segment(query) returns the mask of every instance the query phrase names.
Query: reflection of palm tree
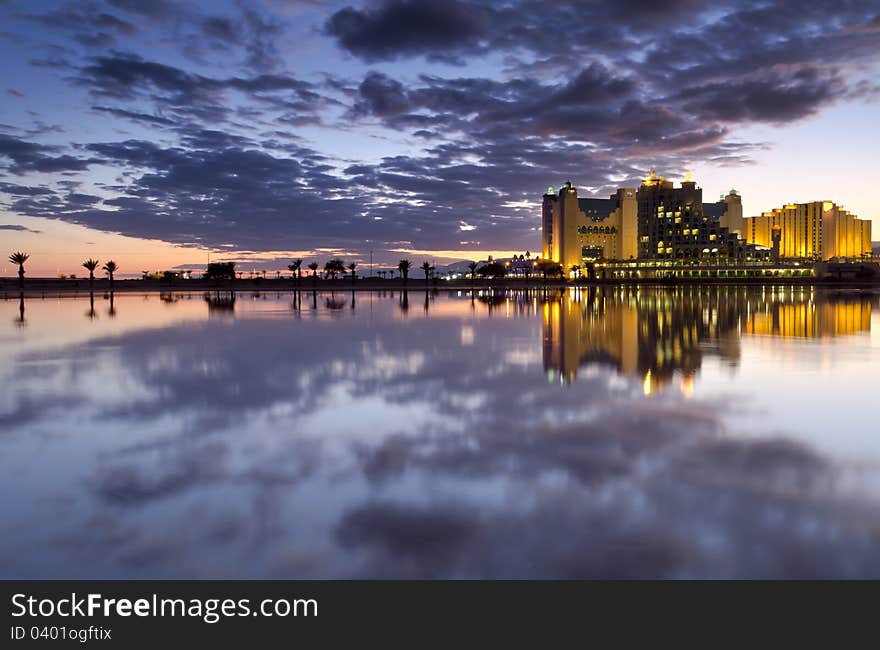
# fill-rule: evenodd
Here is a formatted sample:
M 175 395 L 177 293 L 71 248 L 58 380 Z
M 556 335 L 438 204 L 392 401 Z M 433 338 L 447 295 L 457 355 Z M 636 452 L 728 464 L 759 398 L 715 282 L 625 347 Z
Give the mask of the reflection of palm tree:
M 408 294 L 408 290 L 404 289 L 402 292 L 400 306 L 402 312 L 407 313 L 409 308 Z
M 408 278 L 408 274 L 411 267 L 411 261 L 404 259 L 399 262 L 398 266 L 404 285 L 407 283 Z
M 90 310 L 86 313 L 90 320 L 94 320 L 96 318 L 96 314 L 94 306 L 94 294 L 91 290 L 89 293 L 90 306 Z
M 20 293 L 19 312 L 19 318 L 15 320 L 16 326 L 20 327 L 24 327 L 26 323 L 25 318 L 25 308 L 24 293 L 22 292 Z
M 24 288 L 24 279 L 25 273 L 24 268 L 24 264 L 29 258 L 29 254 L 18 251 L 9 256 L 9 261 L 19 266 L 18 274 L 19 278 L 19 287 Z
M 114 294 L 111 290 L 109 297 L 110 302 L 108 314 L 111 318 L 115 317 L 116 313 L 114 305 Z
M 317 276 L 317 270 L 319 266 L 317 262 L 313 262 L 308 265 L 308 269 L 312 270 L 313 287 L 316 286 Z
M 82 266 L 89 271 L 89 284 L 90 290 L 93 286 L 94 280 L 94 272 L 98 267 L 100 261 L 90 258 L 84 262 L 83 262 Z M 144 275 L 148 274 L 144 271 Z
M 114 273 L 117 272 L 118 268 L 117 264 L 112 260 L 110 260 L 102 267 L 104 271 L 108 274 L 109 278 L 110 288 L 112 292 L 114 280 Z

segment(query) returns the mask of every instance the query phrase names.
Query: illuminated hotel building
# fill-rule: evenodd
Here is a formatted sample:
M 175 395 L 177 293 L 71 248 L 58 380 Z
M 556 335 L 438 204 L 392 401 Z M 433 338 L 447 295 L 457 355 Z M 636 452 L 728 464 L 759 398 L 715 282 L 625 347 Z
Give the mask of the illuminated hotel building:
M 741 198 L 733 189 L 717 203 L 702 203 L 702 188 L 688 178 L 676 189 L 673 183 L 655 175 L 653 169 L 640 188 L 622 188 L 608 199 L 579 198 L 576 190 L 569 181 L 556 193 L 551 186 L 543 197 L 542 212 L 542 258 L 560 263 L 565 270 L 597 260 L 690 260 L 712 256 L 740 257 L 752 250 L 739 237 L 743 227 Z
M 858 218 L 831 201 L 784 205 L 760 216 L 743 219 L 743 235 L 747 242 L 773 249 L 774 228 L 779 237 L 778 257 L 785 258 L 823 260 L 834 258 L 871 258 L 871 221 Z
M 543 197 L 542 218 L 542 258 L 561 263 L 564 269 L 582 265 L 585 259 L 634 259 L 637 255 L 638 226 L 636 190 L 627 188 L 620 189 L 608 199 L 588 198 L 579 198 L 571 182 L 566 182 L 557 194 L 551 186 Z

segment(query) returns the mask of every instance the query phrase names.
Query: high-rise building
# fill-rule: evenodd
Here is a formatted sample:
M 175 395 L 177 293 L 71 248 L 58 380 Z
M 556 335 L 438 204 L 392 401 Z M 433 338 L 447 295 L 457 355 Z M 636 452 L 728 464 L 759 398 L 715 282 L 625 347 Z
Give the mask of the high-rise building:
M 543 198 L 542 223 L 542 257 L 561 263 L 565 269 L 598 259 L 634 259 L 637 255 L 637 207 L 634 189 L 622 188 L 608 199 L 588 198 L 579 198 L 570 181 L 556 193 L 551 186 Z
M 717 204 L 709 210 L 705 209 L 702 199 L 702 191 L 693 180 L 685 179 L 677 189 L 671 181 L 656 176 L 652 169 L 649 177 L 644 180 L 637 193 L 638 211 L 639 259 L 652 259 L 690 261 L 704 257 L 725 257 L 729 259 L 738 259 L 744 256 L 745 250 L 739 237 L 721 224 L 722 218 L 728 223 L 732 218 L 726 214 L 728 203 L 724 202 L 724 212 L 718 214 Z M 735 195 L 735 204 L 741 208 L 739 196 Z
M 738 235 L 743 226 L 741 197 L 733 190 L 718 203 L 702 203 L 702 189 L 688 178 L 676 189 L 673 183 L 655 175 L 653 171 L 639 188 L 621 188 L 608 199 L 578 197 L 576 190 L 569 181 L 557 192 L 551 187 L 543 197 L 542 216 L 542 257 L 558 262 L 567 270 L 597 260 L 671 259 L 684 260 L 706 257 L 742 257 L 755 247 L 747 247 Z
M 784 205 L 760 216 L 743 219 L 743 236 L 748 243 L 774 248 L 774 234 L 778 239 L 778 254 L 780 258 L 816 260 L 827 260 L 833 258 L 870 258 L 872 253 L 871 236 L 871 222 L 857 217 L 830 201 Z

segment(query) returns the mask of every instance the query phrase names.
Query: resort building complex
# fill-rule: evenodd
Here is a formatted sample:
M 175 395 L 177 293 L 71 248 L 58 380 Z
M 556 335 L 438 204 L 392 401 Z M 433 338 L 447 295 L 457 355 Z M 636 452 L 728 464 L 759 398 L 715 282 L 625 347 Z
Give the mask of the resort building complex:
M 678 186 L 651 171 L 639 188 L 622 188 L 607 199 L 579 197 L 569 181 L 557 192 L 551 186 L 542 199 L 542 258 L 560 263 L 564 270 L 579 269 L 597 261 L 652 261 L 668 266 L 710 263 L 724 264 L 778 262 L 782 258 L 817 261 L 839 258 L 871 258 L 870 221 L 859 219 L 829 201 L 786 206 L 758 217 L 744 218 L 741 197 L 734 189 L 713 203 L 703 203 L 701 188 L 689 177 Z
M 779 239 L 779 256 L 783 258 L 810 259 L 819 261 L 834 258 L 845 258 L 870 259 L 872 255 L 870 220 L 860 219 L 831 201 L 784 205 L 760 216 L 745 219 L 742 235 L 747 242 L 766 247 L 774 247 L 774 232 Z

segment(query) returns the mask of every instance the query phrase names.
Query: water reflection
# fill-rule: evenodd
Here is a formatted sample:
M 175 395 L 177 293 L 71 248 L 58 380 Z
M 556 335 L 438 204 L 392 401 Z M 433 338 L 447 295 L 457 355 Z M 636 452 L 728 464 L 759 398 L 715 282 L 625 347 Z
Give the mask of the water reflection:
M 6 326 L 0 341 L 0 510 L 5 532 L 0 538 L 0 577 L 182 578 L 301 577 L 880 577 L 880 449 L 869 437 L 845 440 L 850 431 L 873 430 L 866 410 L 846 407 L 877 391 L 876 295 L 717 288 L 698 290 L 437 293 L 413 294 L 426 308 L 409 310 L 409 292 L 303 294 L 116 296 L 117 317 L 92 321 L 82 317 L 88 297 L 28 301 L 28 329 Z M 788 410 L 774 411 L 751 374 L 757 364 L 768 382 L 805 391 L 799 398 L 835 413 L 837 427 L 830 433 L 816 423 L 791 428 Z M 643 386 L 649 373 L 656 387 L 686 376 L 701 387 L 690 400 L 672 390 L 648 399 Z M 766 407 L 758 427 L 741 422 L 743 403 Z M 734 371 L 724 382 L 711 371 L 715 361 Z M 8 300 L 0 305 L 11 317 L 24 301 Z M 572 384 L 545 381 L 547 370 L 556 372 Z M 302 298 L 312 305 L 307 318 L 297 317 Z M 799 343 L 790 358 L 782 342 Z M 817 382 L 817 363 L 828 376 Z
M 19 299 L 19 313 L 18 317 L 15 321 L 16 327 L 24 327 L 26 323 L 25 316 L 25 305 L 24 294 L 20 292 Z
M 220 315 L 230 313 L 234 313 L 235 309 L 236 295 L 235 291 L 216 291 L 214 292 L 208 292 L 204 294 L 204 299 L 208 306 L 209 314 L 213 314 Z M 166 302 L 169 300 L 166 298 Z
M 575 380 L 579 368 L 593 364 L 606 364 L 616 367 L 620 374 L 641 379 L 646 394 L 661 390 L 678 375 L 684 393 L 689 393 L 705 355 L 714 355 L 732 365 L 739 363 L 742 336 L 757 335 L 824 339 L 870 331 L 873 295 L 856 292 L 820 292 L 808 287 L 775 287 L 761 290 L 740 286 L 704 287 L 688 286 L 671 289 L 622 288 L 609 290 L 598 289 L 563 291 L 543 301 L 543 360 L 549 378 L 569 383 Z

